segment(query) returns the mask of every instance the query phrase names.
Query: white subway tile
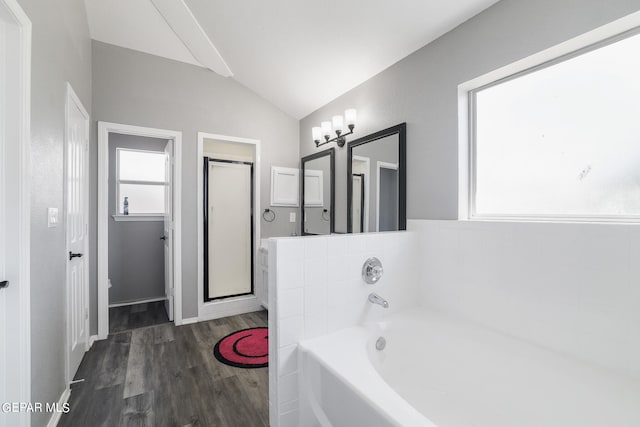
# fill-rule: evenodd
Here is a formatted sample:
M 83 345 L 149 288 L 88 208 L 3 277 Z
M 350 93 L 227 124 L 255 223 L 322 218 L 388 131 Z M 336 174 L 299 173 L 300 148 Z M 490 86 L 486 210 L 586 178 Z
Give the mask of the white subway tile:
M 280 319 L 292 316 L 299 316 L 303 314 L 304 310 L 304 290 L 300 287 L 295 289 L 283 289 L 278 292 L 278 300 L 277 304 L 278 314 L 278 318 Z
M 280 348 L 278 352 L 278 362 L 279 370 L 278 375 L 279 377 L 297 372 L 298 366 L 298 354 L 297 347 L 299 347 L 295 344 Z
M 279 328 L 278 338 L 279 342 L 278 345 L 280 348 L 299 343 L 304 337 L 304 318 L 301 316 L 295 316 L 282 319 L 279 319 Z
M 327 272 L 329 281 L 336 281 L 345 280 L 347 275 L 348 267 L 346 256 L 347 255 L 338 257 L 330 255 L 328 259 L 328 270 Z
M 328 257 L 343 257 L 347 255 L 348 251 L 348 247 L 347 236 L 332 235 L 328 237 L 327 241 L 328 245 Z
M 327 237 L 308 237 L 304 239 L 304 254 L 305 258 L 327 258 Z
M 305 292 L 304 297 L 305 301 L 304 308 L 304 313 L 305 317 L 310 316 L 318 316 L 326 313 L 327 301 L 327 295 L 328 291 L 326 286 L 310 286 L 305 288 Z
M 326 286 L 327 278 L 327 257 L 323 258 L 309 258 L 305 260 L 304 269 L 304 283 L 305 287 L 314 286 Z
M 305 339 L 310 339 L 325 335 L 327 332 L 327 312 L 323 313 L 323 314 L 315 316 L 305 316 L 305 330 L 304 335 Z
M 347 246 L 348 254 L 362 254 L 366 252 L 365 235 L 363 234 L 352 234 L 347 237 Z
M 289 375 L 278 378 L 278 389 L 280 405 L 281 405 L 290 401 L 297 400 L 298 398 L 298 373 L 294 373 Z
M 290 259 L 286 262 L 279 260 L 278 264 L 276 277 L 277 277 L 277 289 L 290 289 L 304 286 L 304 267 L 302 259 L 298 261 Z
M 278 260 L 301 260 L 304 256 L 304 244 L 303 239 L 297 238 L 290 238 L 286 239 L 277 239 L 277 254 Z

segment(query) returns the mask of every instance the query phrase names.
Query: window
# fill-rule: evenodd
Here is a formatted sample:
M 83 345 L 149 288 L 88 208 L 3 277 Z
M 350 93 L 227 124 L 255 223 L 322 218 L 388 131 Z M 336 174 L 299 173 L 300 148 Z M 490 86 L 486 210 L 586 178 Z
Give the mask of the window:
M 165 211 L 165 188 L 167 184 L 165 173 L 166 154 L 162 152 L 157 152 L 117 148 L 117 198 L 118 214 L 124 214 L 124 198 L 128 197 L 128 211 L 130 215 L 163 215 Z
M 601 43 L 470 91 L 470 132 L 471 140 L 469 218 L 511 218 L 601 220 L 640 219 L 640 53 L 640 35 L 637 31 Z

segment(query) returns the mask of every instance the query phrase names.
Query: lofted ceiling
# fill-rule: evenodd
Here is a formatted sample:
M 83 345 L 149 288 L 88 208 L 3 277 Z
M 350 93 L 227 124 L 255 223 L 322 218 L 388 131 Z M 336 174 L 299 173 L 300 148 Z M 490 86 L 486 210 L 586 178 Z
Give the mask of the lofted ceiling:
M 498 0 L 458 0 L 453 2 L 436 0 L 273 0 L 269 2 L 262 0 L 86 0 L 91 36 L 97 40 L 208 68 L 224 76 L 230 76 L 295 118 L 302 118 L 361 83 L 490 6 Z

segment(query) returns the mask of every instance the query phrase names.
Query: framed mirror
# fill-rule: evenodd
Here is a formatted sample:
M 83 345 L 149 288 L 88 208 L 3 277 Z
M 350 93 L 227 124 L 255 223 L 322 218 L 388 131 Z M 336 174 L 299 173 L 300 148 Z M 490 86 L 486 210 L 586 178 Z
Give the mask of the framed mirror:
M 349 142 L 347 148 L 347 233 L 355 233 L 406 230 L 406 123 L 400 124 Z
M 302 174 L 302 235 L 324 235 L 333 233 L 335 224 L 335 184 L 334 180 L 335 172 L 335 148 L 331 148 L 308 156 L 301 158 Z

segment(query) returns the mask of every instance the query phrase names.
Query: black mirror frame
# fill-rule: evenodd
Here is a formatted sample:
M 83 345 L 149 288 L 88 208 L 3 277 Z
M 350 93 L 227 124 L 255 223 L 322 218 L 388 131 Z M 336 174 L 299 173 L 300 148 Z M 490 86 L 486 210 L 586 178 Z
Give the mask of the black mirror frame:
M 399 195 L 398 230 L 406 230 L 406 225 L 407 221 L 406 214 L 406 135 L 406 123 L 402 123 L 374 133 L 349 142 L 347 145 L 347 233 L 353 233 L 352 204 L 353 190 L 351 177 L 352 173 L 352 165 L 353 149 L 358 146 L 363 145 L 398 133 L 399 141 Z
M 330 158 L 330 193 L 331 191 L 330 202 L 331 206 L 330 211 L 330 234 L 335 233 L 335 148 L 330 148 L 301 158 L 301 186 L 302 190 L 300 207 L 301 205 L 301 235 L 317 235 L 313 233 L 308 233 L 304 231 L 305 217 L 305 208 L 304 204 L 305 196 L 305 163 L 322 157 L 329 156 Z

